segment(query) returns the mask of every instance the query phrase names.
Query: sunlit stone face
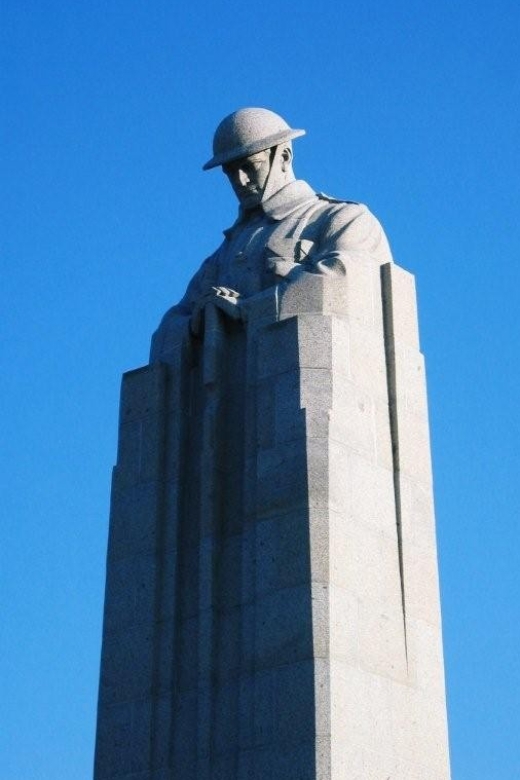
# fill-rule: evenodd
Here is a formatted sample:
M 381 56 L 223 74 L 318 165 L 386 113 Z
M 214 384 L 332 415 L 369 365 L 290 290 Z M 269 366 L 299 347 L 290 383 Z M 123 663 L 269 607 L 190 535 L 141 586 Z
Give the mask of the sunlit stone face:
M 270 150 L 265 150 L 252 155 L 233 161 L 222 166 L 224 172 L 228 178 L 233 189 L 242 207 L 247 210 L 254 208 L 260 205 L 265 188 L 270 168 Z

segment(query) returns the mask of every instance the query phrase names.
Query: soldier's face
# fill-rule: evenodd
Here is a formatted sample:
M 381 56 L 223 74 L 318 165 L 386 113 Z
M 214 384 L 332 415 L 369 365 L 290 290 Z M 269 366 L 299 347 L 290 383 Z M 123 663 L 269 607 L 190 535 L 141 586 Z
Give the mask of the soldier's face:
M 223 166 L 223 170 L 227 177 L 242 207 L 247 210 L 254 208 L 260 205 L 269 173 L 271 156 L 269 149 L 229 163 Z

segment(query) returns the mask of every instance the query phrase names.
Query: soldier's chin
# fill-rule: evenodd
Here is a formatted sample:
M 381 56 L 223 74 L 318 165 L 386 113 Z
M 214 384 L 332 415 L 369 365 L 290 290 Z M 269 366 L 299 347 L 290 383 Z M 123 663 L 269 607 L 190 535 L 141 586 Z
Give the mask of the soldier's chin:
M 244 193 L 239 196 L 240 205 L 243 209 L 248 210 L 258 207 L 260 205 L 262 198 L 262 192 L 252 192 L 250 193 Z

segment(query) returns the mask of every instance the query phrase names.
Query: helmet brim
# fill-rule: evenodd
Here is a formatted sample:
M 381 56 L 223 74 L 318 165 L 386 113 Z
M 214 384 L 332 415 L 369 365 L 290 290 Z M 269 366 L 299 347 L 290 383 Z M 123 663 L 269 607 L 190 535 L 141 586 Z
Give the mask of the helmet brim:
M 291 129 L 289 128 L 267 137 L 227 151 L 227 152 L 215 155 L 203 166 L 203 170 L 208 170 L 252 155 L 278 145 L 286 141 L 305 135 L 307 131 L 300 129 Z

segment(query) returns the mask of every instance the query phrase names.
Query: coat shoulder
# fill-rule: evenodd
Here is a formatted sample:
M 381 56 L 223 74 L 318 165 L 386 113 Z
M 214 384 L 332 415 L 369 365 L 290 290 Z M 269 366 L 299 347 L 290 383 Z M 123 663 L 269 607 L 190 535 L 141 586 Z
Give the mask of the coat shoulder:
M 360 202 L 344 199 L 336 198 L 322 192 L 317 192 L 316 194 L 320 200 L 333 204 L 345 204 L 350 205 L 361 206 Z

